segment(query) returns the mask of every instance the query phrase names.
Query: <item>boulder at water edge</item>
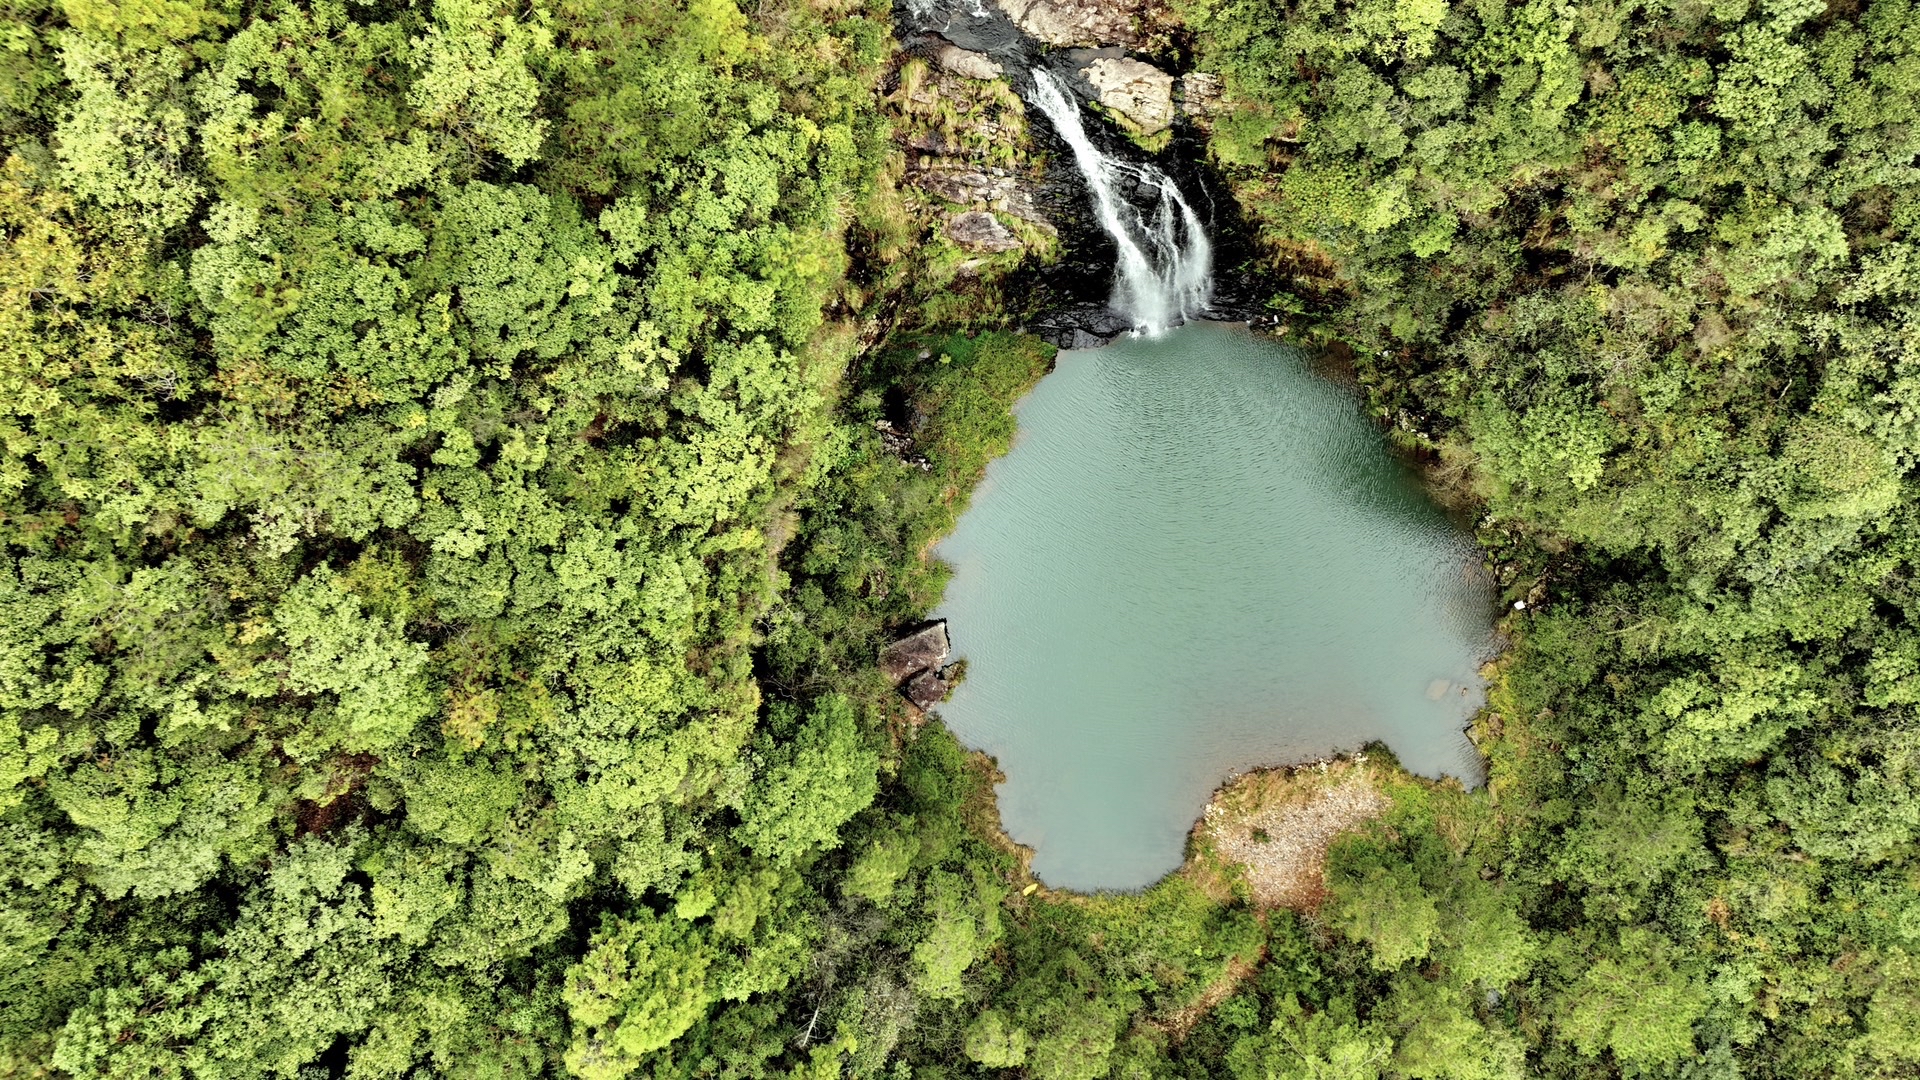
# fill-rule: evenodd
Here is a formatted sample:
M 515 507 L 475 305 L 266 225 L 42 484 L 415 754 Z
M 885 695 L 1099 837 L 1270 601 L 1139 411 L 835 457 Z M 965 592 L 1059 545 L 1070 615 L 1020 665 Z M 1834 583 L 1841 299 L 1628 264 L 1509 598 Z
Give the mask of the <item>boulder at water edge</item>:
M 951 690 L 951 686 L 938 672 L 928 671 L 912 678 L 902 688 L 902 693 L 911 704 L 924 712 L 944 699 Z
M 897 685 L 918 673 L 928 671 L 937 672 L 947 660 L 950 649 L 946 622 L 941 620 L 929 624 L 891 644 L 882 653 L 880 659 L 881 669 L 890 681 Z

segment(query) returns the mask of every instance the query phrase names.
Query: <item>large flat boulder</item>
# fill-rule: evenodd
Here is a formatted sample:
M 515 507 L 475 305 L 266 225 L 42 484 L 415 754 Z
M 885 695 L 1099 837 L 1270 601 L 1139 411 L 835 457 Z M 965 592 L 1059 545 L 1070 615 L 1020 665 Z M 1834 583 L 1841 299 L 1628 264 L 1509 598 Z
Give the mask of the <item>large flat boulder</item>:
M 1056 46 L 1097 46 L 1138 44 L 1140 40 L 1136 17 L 1146 5 L 1145 0 L 996 0 L 997 4 L 1022 31 L 1045 44 Z
M 880 657 L 881 669 L 891 683 L 900 685 L 916 674 L 931 671 L 937 674 L 949 656 L 950 648 L 946 622 L 940 619 L 892 643 L 883 650 Z
M 933 60 L 944 71 L 964 78 L 978 80 L 990 80 L 1000 78 L 1004 73 L 1003 68 L 986 54 L 965 49 L 951 43 L 942 41 L 933 50 Z
M 1125 119 L 1142 135 L 1154 135 L 1166 130 L 1173 122 L 1175 112 L 1173 102 L 1174 77 L 1145 62 L 1125 57 L 1101 57 L 1092 61 L 1082 71 L 1094 89 L 1099 102 Z

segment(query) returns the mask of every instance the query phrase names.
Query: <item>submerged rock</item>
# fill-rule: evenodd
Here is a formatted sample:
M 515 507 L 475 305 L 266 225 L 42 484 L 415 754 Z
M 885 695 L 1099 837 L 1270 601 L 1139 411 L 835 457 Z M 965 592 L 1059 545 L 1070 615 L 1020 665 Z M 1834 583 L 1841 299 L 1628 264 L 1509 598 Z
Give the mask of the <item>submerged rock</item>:
M 880 662 L 881 669 L 891 683 L 900 685 L 919 673 L 933 672 L 936 676 L 949 657 L 950 647 L 946 622 L 940 619 L 892 643 L 881 653 Z
M 1149 64 L 1130 58 L 1101 57 L 1088 64 L 1082 72 L 1095 91 L 1097 100 L 1132 124 L 1144 135 L 1158 134 L 1171 126 L 1174 118 L 1173 89 L 1174 77 Z
M 1136 17 L 1146 5 L 1142 0 L 996 0 L 997 4 L 1022 31 L 1045 44 L 1059 46 L 1133 45 L 1141 41 L 1136 26 Z
M 946 222 L 945 231 L 949 238 L 965 250 L 986 253 L 999 253 L 1023 247 L 1022 241 L 1009 230 L 991 213 L 984 211 L 970 211 L 953 216 Z

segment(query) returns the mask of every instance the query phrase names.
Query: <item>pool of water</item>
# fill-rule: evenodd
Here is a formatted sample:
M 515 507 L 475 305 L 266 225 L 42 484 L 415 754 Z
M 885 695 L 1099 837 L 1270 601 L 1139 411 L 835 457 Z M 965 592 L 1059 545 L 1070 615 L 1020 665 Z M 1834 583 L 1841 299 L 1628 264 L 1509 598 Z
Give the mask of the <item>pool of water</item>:
M 1200 324 L 1095 350 L 1061 353 L 1057 367 L 1017 408 L 1021 432 L 1011 453 L 993 464 L 957 529 L 937 550 L 956 570 L 941 609 L 968 674 L 940 714 L 963 741 L 995 756 L 1006 776 L 998 796 L 1006 831 L 1035 850 L 1034 870 L 1048 885 L 1085 890 L 1143 888 L 1181 863 L 1185 837 L 1211 791 L 1233 772 L 1257 765 L 1301 762 L 1383 740 L 1413 772 L 1479 781 L 1482 763 L 1461 730 L 1484 695 L 1477 669 L 1488 653 L 1493 603 L 1474 548 L 1430 502 L 1346 389 L 1313 375 L 1300 352 L 1229 325 Z

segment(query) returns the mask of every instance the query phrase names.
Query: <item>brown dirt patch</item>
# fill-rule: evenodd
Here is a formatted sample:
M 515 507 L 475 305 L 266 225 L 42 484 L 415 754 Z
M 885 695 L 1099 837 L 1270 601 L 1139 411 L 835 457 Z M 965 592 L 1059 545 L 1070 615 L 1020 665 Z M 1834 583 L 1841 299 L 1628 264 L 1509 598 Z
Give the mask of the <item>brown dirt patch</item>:
M 1235 868 L 1245 877 L 1254 905 L 1263 908 L 1282 907 L 1303 912 L 1315 909 L 1325 898 L 1324 866 L 1328 848 L 1336 837 L 1385 812 L 1390 805 L 1375 770 L 1363 753 L 1348 758 L 1290 768 L 1262 770 L 1240 777 L 1216 793 L 1194 829 L 1191 870 L 1211 892 L 1227 884 Z

